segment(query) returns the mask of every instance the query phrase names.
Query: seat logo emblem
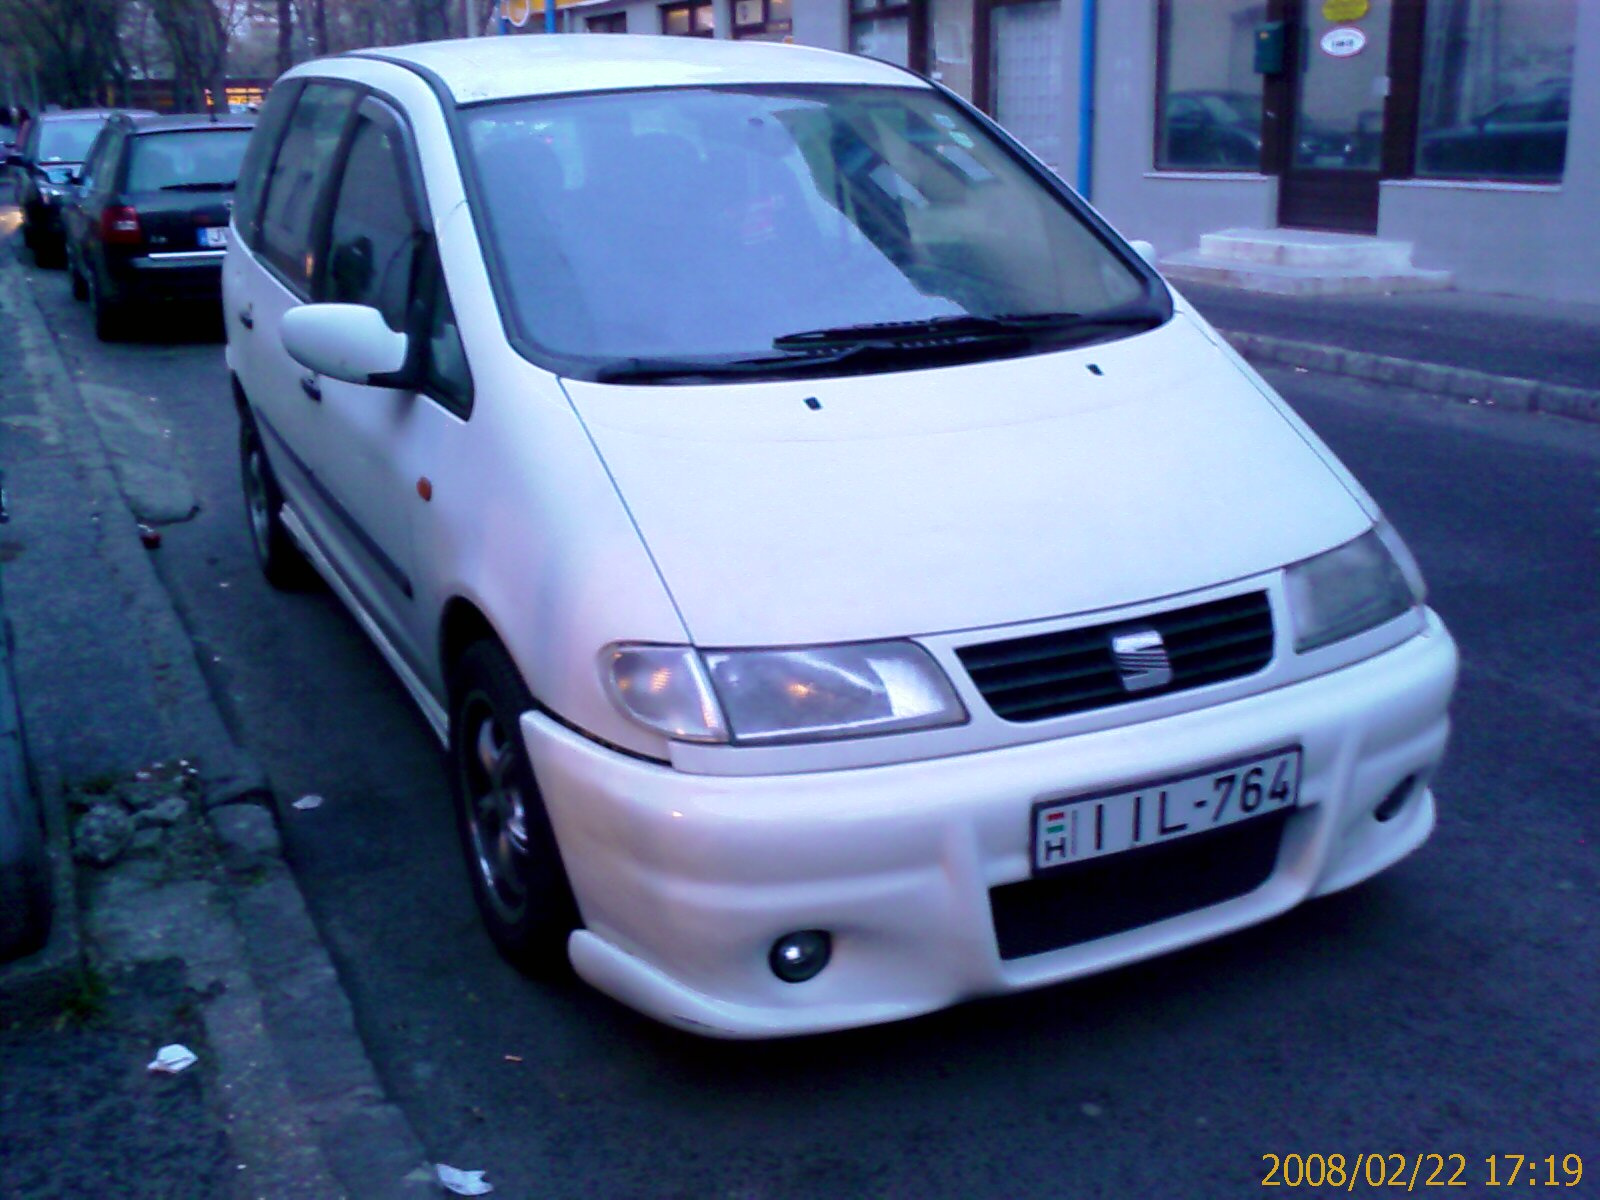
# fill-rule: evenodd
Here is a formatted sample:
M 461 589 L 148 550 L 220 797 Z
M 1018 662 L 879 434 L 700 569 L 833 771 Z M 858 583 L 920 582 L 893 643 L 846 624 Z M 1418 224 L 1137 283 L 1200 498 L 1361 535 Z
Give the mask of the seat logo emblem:
M 1154 629 L 1146 627 L 1127 630 L 1111 635 L 1110 649 L 1124 689 L 1129 692 L 1138 692 L 1161 687 L 1173 681 L 1173 670 L 1161 634 Z

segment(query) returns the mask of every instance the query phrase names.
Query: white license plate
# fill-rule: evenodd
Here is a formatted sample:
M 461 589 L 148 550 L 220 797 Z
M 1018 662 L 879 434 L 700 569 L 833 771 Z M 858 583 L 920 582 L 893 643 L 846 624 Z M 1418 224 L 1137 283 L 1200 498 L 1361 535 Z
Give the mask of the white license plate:
M 1090 859 L 1177 839 L 1293 807 L 1297 801 L 1301 759 L 1300 747 L 1292 747 L 1233 763 L 1107 795 L 1058 799 L 1034 804 L 1032 827 L 1032 870 L 1036 875 Z
M 200 246 L 213 248 L 226 247 L 228 243 L 228 227 L 202 227 L 198 231 Z

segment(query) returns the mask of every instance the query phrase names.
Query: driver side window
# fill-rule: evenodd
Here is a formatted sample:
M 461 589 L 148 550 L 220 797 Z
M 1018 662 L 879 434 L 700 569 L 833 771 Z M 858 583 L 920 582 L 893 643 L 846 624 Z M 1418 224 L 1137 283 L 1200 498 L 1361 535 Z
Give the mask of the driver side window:
M 386 123 L 361 115 L 351 144 L 332 213 L 322 300 L 367 305 L 379 309 L 392 329 L 404 330 L 414 281 L 419 230 L 409 184 L 401 165 L 403 149 L 396 134 Z
M 436 252 L 425 234 L 421 205 L 407 167 L 407 148 L 393 119 L 371 102 L 360 110 L 332 210 L 320 300 L 367 305 L 380 310 L 390 328 L 421 336 L 425 393 L 464 419 L 470 413 L 472 398 L 471 378 Z

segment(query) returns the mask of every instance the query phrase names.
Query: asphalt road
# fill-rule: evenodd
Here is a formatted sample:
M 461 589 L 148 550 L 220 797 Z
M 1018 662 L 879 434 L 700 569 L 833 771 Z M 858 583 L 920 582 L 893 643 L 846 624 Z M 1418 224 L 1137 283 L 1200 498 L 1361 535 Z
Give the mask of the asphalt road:
M 504 967 L 479 929 L 453 832 L 438 748 L 398 683 L 329 593 L 272 593 L 253 568 L 237 484 L 235 427 L 216 330 L 191 314 L 161 314 L 140 344 L 100 347 L 60 273 L 34 273 L 37 291 L 80 377 L 150 397 L 204 506 L 194 521 L 168 528 L 158 560 L 238 737 L 265 763 L 283 803 L 316 792 L 323 807 L 281 810 L 290 858 L 337 963 L 379 1073 L 437 1161 L 487 1170 L 500 1196 L 692 1197 L 1010 1196 L 1227 1197 L 1258 1194 L 1272 1154 L 1439 1154 L 1471 1195 L 1484 1194 L 1488 1155 L 1583 1155 L 1589 1176 L 1573 1195 L 1600 1188 L 1597 939 L 1600 724 L 1600 428 L 1450 405 L 1337 379 L 1288 372 L 1273 379 L 1371 489 L 1416 550 L 1465 657 L 1453 749 L 1440 778 L 1441 827 L 1427 848 L 1375 882 L 1220 942 L 1084 982 L 855 1033 L 776 1044 L 711 1043 L 653 1025 L 581 986 L 536 986 Z

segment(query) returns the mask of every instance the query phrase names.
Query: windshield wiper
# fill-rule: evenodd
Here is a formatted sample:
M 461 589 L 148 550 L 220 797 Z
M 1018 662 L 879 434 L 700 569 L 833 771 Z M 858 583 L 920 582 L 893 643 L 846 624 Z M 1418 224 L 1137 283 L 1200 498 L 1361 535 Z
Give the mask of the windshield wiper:
M 774 339 L 774 348 L 787 349 L 850 345 L 873 346 L 928 346 L 1025 335 L 1082 332 L 1092 334 L 1102 330 L 1122 328 L 1152 328 L 1163 321 L 1158 311 L 1142 306 L 1087 314 L 1072 312 L 1049 312 L 987 315 L 957 314 L 903 322 L 872 323 L 819 329 L 794 333 Z
M 727 360 L 632 357 L 608 361 L 597 366 L 590 377 L 599 382 L 649 382 L 674 379 L 793 375 L 846 364 L 855 369 L 876 365 L 899 366 L 940 363 L 994 352 L 1015 353 L 1033 346 L 1037 341 L 1087 340 L 1121 328 L 1153 328 L 1164 320 L 1156 310 L 1142 307 L 1087 314 L 1062 312 L 980 316 L 964 314 L 913 321 L 834 327 L 781 336 L 772 341 L 777 354 Z
M 591 378 L 598 382 L 649 382 L 675 378 L 717 378 L 771 374 L 793 366 L 821 362 L 832 363 L 847 354 L 780 354 L 730 360 L 704 359 L 678 359 L 662 357 L 630 357 L 607 361 L 594 368 Z
M 973 345 L 978 339 L 946 339 L 934 348 L 917 342 L 845 341 L 833 346 L 802 346 L 775 354 L 728 360 L 631 357 L 608 361 L 597 366 L 590 377 L 598 382 L 651 382 L 677 378 L 717 378 L 805 374 L 847 363 L 856 368 L 871 362 L 902 363 L 908 358 L 927 360 L 941 352 Z M 985 346 L 992 344 L 991 339 L 981 339 Z
M 197 191 L 234 190 L 236 186 L 235 181 L 214 181 L 212 182 L 187 182 L 164 185 L 158 190 L 167 191 Z

